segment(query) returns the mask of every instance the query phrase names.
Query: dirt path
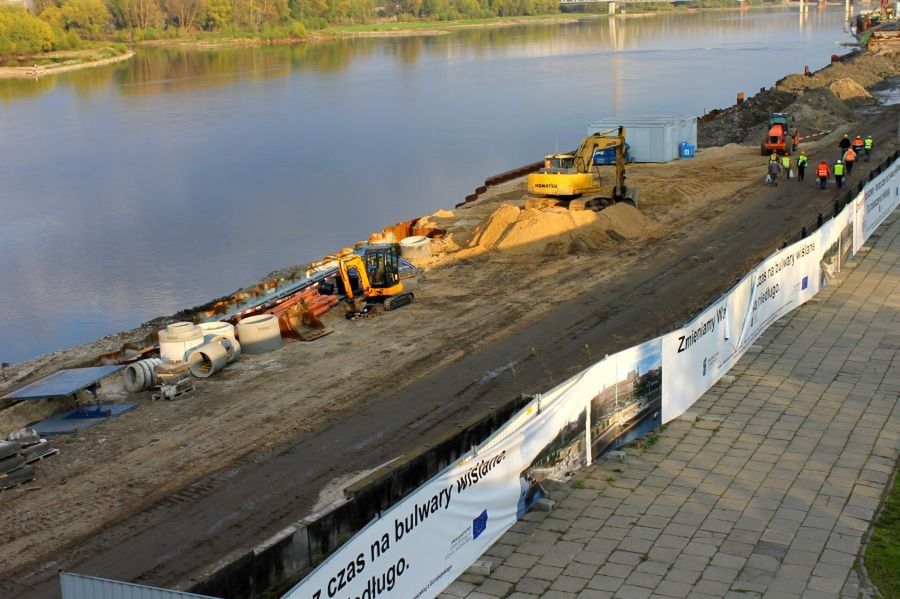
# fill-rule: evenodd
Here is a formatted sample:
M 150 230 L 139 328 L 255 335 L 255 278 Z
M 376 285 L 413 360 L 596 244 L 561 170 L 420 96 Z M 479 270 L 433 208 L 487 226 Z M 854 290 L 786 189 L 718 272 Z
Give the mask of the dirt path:
M 521 392 L 543 391 L 599 357 L 669 330 L 708 302 L 836 198 L 833 190 L 822 192 L 812 183 L 783 182 L 777 189 L 761 186 L 765 160 L 751 147 L 730 146 L 702 151 L 697 158 L 661 166 L 629 166 L 629 183 L 640 190 L 641 210 L 659 226 L 642 236 L 573 252 L 545 252 L 542 242 L 506 251 L 475 251 L 441 257 L 417 283 L 417 304 L 372 320 L 348 322 L 333 314 L 335 333 L 311 344 L 291 343 L 277 353 L 244 359 L 199 386 L 194 398 L 152 404 L 141 396 L 137 409 L 89 431 L 55 440 L 63 454 L 41 466 L 37 491 L 17 490 L 0 495 L 0 596 L 51 597 L 57 593 L 56 573 L 59 568 L 159 585 L 188 585 L 192 576 L 230 551 L 251 545 L 309 512 L 323 489 L 335 478 L 382 464 Z M 503 202 L 522 202 L 521 188 L 510 182 L 491 191 L 486 198 L 447 217 L 457 243 L 465 244 L 480 224 Z M 896 147 L 897 106 L 868 119 L 864 130 L 880 140 L 875 159 Z M 831 160 L 836 139 L 828 138 L 807 148 L 813 165 L 821 154 Z M 107 399 L 135 401 L 113 382 L 104 391 Z M 855 185 L 864 170 L 862 163 L 849 182 Z

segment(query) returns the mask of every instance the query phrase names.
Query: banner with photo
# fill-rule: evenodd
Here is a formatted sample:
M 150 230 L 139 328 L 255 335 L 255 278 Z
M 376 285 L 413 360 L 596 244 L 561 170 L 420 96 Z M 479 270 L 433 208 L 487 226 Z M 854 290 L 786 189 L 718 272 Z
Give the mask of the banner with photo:
M 854 255 L 853 244 L 853 226 L 854 206 L 852 202 L 834 218 L 824 224 L 818 231 L 822 255 L 820 259 L 820 288 L 825 286 L 833 280 L 843 268 L 849 259 Z
M 587 443 L 590 450 L 589 460 L 596 460 L 605 452 L 617 448 L 661 426 L 663 366 L 661 350 L 662 338 L 657 338 L 608 357 L 586 371 L 582 386 L 590 420 L 589 434 Z
M 680 416 L 733 366 L 744 353 L 738 338 L 748 311 L 754 278 L 751 274 L 743 279 L 720 299 L 682 328 L 664 336 L 662 340 L 663 363 L 667 374 L 663 381 L 662 410 L 662 423 L 668 422 Z
M 877 228 L 897 206 L 900 199 L 900 161 L 896 161 L 864 187 L 863 191 L 852 201 L 855 207 L 854 222 L 854 252 L 858 251 Z
M 528 406 L 534 417 L 520 421 L 516 431 L 507 427 L 477 450 L 442 472 L 357 534 L 306 578 L 282 597 L 293 599 L 405 597 L 435 597 L 512 526 L 540 494 L 539 481 L 549 473 L 582 467 L 585 454 L 584 440 L 585 420 L 585 381 L 583 372 Z

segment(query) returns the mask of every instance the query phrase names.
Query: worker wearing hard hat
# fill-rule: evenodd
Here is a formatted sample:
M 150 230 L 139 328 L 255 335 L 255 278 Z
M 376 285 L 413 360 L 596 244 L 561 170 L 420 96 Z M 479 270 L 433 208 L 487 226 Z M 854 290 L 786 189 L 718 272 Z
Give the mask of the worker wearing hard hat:
M 821 189 L 826 189 L 828 176 L 829 176 L 829 169 L 827 164 L 825 160 L 822 160 L 819 164 L 816 171 L 816 176 L 818 177 Z
M 846 172 L 848 176 L 852 173 L 853 166 L 855 162 L 857 155 L 852 147 L 848 149 L 844 155 L 844 163 L 846 167 Z
M 844 172 L 844 165 L 839 158 L 834 165 L 833 169 L 834 177 L 836 184 L 837 190 L 842 188 Z
M 843 138 L 840 140 L 839 145 L 841 156 L 842 157 L 851 146 L 852 144 L 849 138 L 848 134 L 844 134 Z
M 792 171 L 791 158 L 789 154 L 784 154 L 781 158 L 781 168 L 785 171 L 785 175 L 786 179 L 790 179 L 793 175 Z
M 871 135 L 868 135 L 864 141 L 864 146 L 865 160 L 868 161 L 870 160 L 871 151 L 872 151 L 874 143 Z
M 863 140 L 861 136 L 857 135 L 852 142 L 852 148 L 856 154 L 860 154 L 864 146 Z
M 802 182 L 804 179 L 805 170 L 808 163 L 808 159 L 804 151 L 800 150 L 797 161 L 798 177 L 798 182 Z

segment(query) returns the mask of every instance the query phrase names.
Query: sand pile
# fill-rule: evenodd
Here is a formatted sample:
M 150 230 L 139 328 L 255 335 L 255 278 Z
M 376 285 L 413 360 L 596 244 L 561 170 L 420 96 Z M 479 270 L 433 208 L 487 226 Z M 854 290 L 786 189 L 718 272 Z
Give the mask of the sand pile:
M 832 82 L 827 88 L 838 98 L 845 101 L 860 98 L 871 99 L 871 96 L 865 88 L 852 78 L 846 77 Z
M 625 240 L 653 236 L 659 227 L 637 209 L 627 204 L 617 204 L 598 213 L 591 211 L 570 211 L 564 208 L 555 208 L 540 210 L 522 210 L 514 206 L 503 204 L 481 225 L 470 243 L 470 249 L 495 250 L 520 254 L 543 253 L 561 254 L 609 248 Z

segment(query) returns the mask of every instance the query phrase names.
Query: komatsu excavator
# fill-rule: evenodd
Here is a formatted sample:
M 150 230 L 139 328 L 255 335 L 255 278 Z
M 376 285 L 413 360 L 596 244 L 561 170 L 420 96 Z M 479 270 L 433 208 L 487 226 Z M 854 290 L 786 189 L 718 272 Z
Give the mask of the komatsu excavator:
M 366 247 L 362 256 L 351 251 L 341 254 L 338 258 L 338 276 L 345 295 L 355 311 L 362 310 L 355 307 L 356 301 L 361 298 L 370 301 L 383 301 L 384 310 L 392 310 L 412 303 L 414 294 L 405 290 L 399 274 L 399 246 L 395 244 L 373 244 Z
M 626 145 L 625 140 L 625 128 L 621 126 L 615 129 L 589 134 L 581 143 L 577 151 L 572 154 L 554 154 L 545 156 L 544 168 L 527 176 L 527 191 L 532 197 L 526 198 L 526 207 L 538 208 L 554 205 L 567 205 L 570 210 L 600 210 L 614 203 L 624 202 L 636 207 L 636 191 L 628 189 L 625 182 Z M 616 178 L 610 194 L 604 194 L 599 181 L 599 168 L 597 168 L 596 179 L 592 169 L 595 153 L 610 148 L 615 148 L 616 157 L 615 164 Z

